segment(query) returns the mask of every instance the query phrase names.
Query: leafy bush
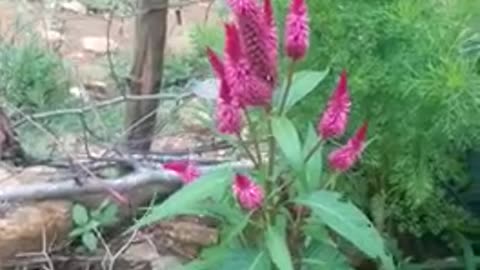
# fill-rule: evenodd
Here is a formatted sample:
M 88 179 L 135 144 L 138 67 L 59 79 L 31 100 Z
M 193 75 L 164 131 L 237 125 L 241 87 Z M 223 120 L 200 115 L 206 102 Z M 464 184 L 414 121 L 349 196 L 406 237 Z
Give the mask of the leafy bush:
M 351 120 L 357 124 L 364 116 L 368 116 L 374 141 L 365 154 L 361 169 L 348 182 L 356 192 L 363 189 L 364 195 L 359 197 L 365 208 L 370 208 L 372 216 L 378 217 L 376 226 L 383 227 L 387 223 L 393 224 L 399 222 L 407 226 L 407 230 L 420 234 L 426 231 L 439 231 L 456 226 L 457 213 L 439 224 L 438 216 L 444 208 L 437 206 L 448 204 L 444 196 L 435 196 L 441 193 L 439 183 L 455 182 L 464 183 L 468 179 L 465 174 L 463 159 L 466 150 L 477 147 L 480 142 L 480 93 L 479 54 L 477 49 L 479 38 L 471 26 L 476 22 L 473 12 L 478 11 L 479 2 L 474 0 L 456 1 L 417 0 L 362 1 L 340 0 L 310 0 L 312 45 L 308 60 L 301 66 L 317 69 L 328 65 L 335 72 L 347 67 L 351 83 L 354 112 Z M 328 94 L 324 90 L 333 84 L 331 79 L 297 107 L 291 115 L 302 123 L 313 118 L 318 114 L 319 106 Z M 280 15 L 285 12 L 286 0 L 275 1 Z M 413 216 L 417 217 L 417 224 L 410 226 Z
M 22 45 L 0 44 L 0 90 L 4 99 L 13 105 L 30 112 L 45 109 L 53 108 L 63 104 L 68 95 L 68 75 L 64 65 L 60 57 L 47 49 L 42 47 L 33 40 Z

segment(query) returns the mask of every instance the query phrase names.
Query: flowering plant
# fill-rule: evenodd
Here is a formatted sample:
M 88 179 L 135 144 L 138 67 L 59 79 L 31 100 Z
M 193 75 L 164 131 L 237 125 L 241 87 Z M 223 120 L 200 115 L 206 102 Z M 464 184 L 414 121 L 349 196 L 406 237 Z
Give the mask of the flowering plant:
M 232 168 L 222 168 L 202 174 L 191 162 L 180 162 L 164 164 L 164 169 L 176 172 L 186 185 L 139 221 L 138 226 L 147 225 L 160 219 L 187 213 L 206 214 L 218 218 L 222 224 L 222 237 L 218 246 L 205 250 L 199 259 L 185 267 L 191 269 L 353 269 L 349 259 L 341 253 L 340 244 L 348 243 L 374 262 L 381 269 L 396 269 L 391 256 L 387 253 L 382 237 L 369 220 L 359 209 L 337 192 L 339 175 L 348 171 L 357 163 L 366 145 L 367 123 L 362 124 L 344 145 L 334 147 L 327 155 L 328 169 L 323 169 L 323 155 L 326 149 L 330 149 L 334 138 L 345 136 L 350 109 L 350 99 L 346 70 L 340 74 L 338 82 L 316 126 L 310 125 L 306 134 L 301 136 L 286 115 L 289 109 L 306 96 L 322 81 L 328 72 L 308 71 L 295 72 L 295 65 L 307 56 L 309 45 L 309 29 L 308 8 L 303 0 L 291 0 L 286 21 L 283 46 L 290 63 L 285 82 L 280 82 L 277 67 L 279 53 L 277 31 L 270 0 L 263 0 L 262 6 L 255 0 L 228 0 L 235 18 L 234 22 L 225 23 L 225 49 L 222 57 L 208 47 L 206 53 L 218 82 L 218 95 L 215 108 L 215 128 L 220 135 L 236 139 L 240 148 L 249 157 L 253 168 L 247 172 L 237 172 Z M 253 143 L 248 145 L 244 137 L 245 129 L 251 135 Z

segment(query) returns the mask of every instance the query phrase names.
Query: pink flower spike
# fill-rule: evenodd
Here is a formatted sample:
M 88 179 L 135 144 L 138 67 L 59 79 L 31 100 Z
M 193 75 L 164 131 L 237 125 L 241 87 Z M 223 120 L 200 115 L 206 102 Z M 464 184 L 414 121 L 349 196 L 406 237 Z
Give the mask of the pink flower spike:
M 346 129 L 348 122 L 348 115 L 350 111 L 350 107 L 351 103 L 347 85 L 347 74 L 345 70 L 343 70 L 340 77 L 338 84 L 335 90 L 331 96 L 328 102 L 325 110 L 317 126 L 317 131 L 321 137 L 324 140 L 336 137 L 343 135 Z
M 241 109 L 238 103 L 234 99 L 230 102 L 224 100 L 221 98 L 217 101 L 216 114 L 216 127 L 218 132 L 228 135 L 232 135 L 239 134 L 241 130 L 243 123 Z
M 226 23 L 228 24 L 225 24 L 225 53 L 232 62 L 236 63 L 238 62 L 242 59 L 243 55 L 243 51 L 238 30 L 236 26 L 233 24 Z
M 289 8 L 286 19 L 285 36 L 285 48 L 287 56 L 291 58 L 295 61 L 299 60 L 305 57 L 309 46 L 309 20 L 307 6 L 304 0 L 291 0 Z
M 186 161 L 171 161 L 173 162 L 168 162 L 162 165 L 165 170 L 169 170 L 175 172 L 181 179 L 184 184 L 187 184 L 192 182 L 197 179 L 200 175 L 200 171 L 199 170 L 192 162 Z
M 257 9 L 257 5 L 256 0 L 227 0 L 228 4 L 232 10 L 236 15 L 245 15 L 247 14 L 253 10 Z
M 265 23 L 267 27 L 266 40 L 267 49 L 270 55 L 273 68 L 276 67 L 278 48 L 277 49 L 278 44 L 277 31 L 271 0 L 264 0 L 264 4 L 263 11 L 264 15 Z
M 219 78 L 223 78 L 224 76 L 224 66 L 222 61 L 218 56 L 212 49 L 208 47 L 206 50 L 206 51 L 210 65 L 211 65 L 216 77 Z
M 331 152 L 328 157 L 329 165 L 330 167 L 339 172 L 344 172 L 350 169 L 357 161 L 360 157 L 363 151 L 366 137 L 366 133 L 369 125 L 365 122 L 357 131 L 353 137 L 343 146 Z
M 272 88 L 268 84 L 251 73 L 251 69 L 247 62 L 244 59 L 236 64 L 227 62 L 226 69 L 226 80 L 229 84 L 229 88 L 231 91 L 231 95 L 238 100 L 241 107 L 252 106 L 264 106 L 270 104 L 273 95 Z
M 264 199 L 264 193 L 262 188 L 246 176 L 241 174 L 237 174 L 232 187 L 234 195 L 241 207 L 247 210 L 255 210 L 261 207 Z
M 269 86 L 273 88 L 276 82 L 277 71 L 276 70 L 276 32 L 274 28 L 272 33 L 273 19 L 273 12 L 271 8 L 270 2 L 266 2 L 263 9 L 257 4 L 257 0 L 229 0 L 229 4 L 232 9 L 234 15 L 238 26 L 238 30 L 245 56 L 255 76 L 266 82 Z

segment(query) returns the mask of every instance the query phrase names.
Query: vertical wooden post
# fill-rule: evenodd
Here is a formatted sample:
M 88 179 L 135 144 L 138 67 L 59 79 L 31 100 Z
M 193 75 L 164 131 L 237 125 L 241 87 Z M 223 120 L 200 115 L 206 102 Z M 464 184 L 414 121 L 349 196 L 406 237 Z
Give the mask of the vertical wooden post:
M 135 23 L 135 33 L 134 60 L 130 75 L 129 91 L 133 95 L 145 95 L 156 94 L 160 89 L 162 80 L 164 59 L 164 52 L 166 40 L 168 8 L 168 0 L 138 0 L 138 12 Z M 127 104 L 125 127 L 128 131 L 127 136 L 127 148 L 131 150 L 142 151 L 148 151 L 151 145 L 156 122 L 156 112 L 158 105 L 158 100 L 143 100 L 141 101 L 129 101 Z

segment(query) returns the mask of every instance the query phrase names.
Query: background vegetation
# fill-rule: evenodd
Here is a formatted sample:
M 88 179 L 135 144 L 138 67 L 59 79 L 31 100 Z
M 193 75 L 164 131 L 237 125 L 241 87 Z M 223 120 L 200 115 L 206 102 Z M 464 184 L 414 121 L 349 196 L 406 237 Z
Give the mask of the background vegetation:
M 353 191 L 358 203 L 364 207 L 375 220 L 377 226 L 391 232 L 404 231 L 420 236 L 429 233 L 438 234 L 447 230 L 458 230 L 471 215 L 455 204 L 462 195 L 466 204 L 472 197 L 456 193 L 463 188 L 475 188 L 468 186 L 472 179 L 467 163 L 479 166 L 480 160 L 467 159 L 467 154 L 478 148 L 480 141 L 480 124 L 478 117 L 480 110 L 480 2 L 473 0 L 456 1 L 414 0 L 362 1 L 340 0 L 307 0 L 311 19 L 311 46 L 307 60 L 301 64 L 302 68 L 318 70 L 330 68 L 332 74 L 339 74 L 344 67 L 348 70 L 349 84 L 353 99 L 353 122 L 357 124 L 365 118 L 370 122 L 370 136 L 374 138 L 363 158 L 361 170 L 345 179 L 345 188 Z M 329 76 L 292 114 L 297 123 L 307 123 L 316 120 L 328 95 L 336 80 L 336 76 Z M 199 47 L 210 46 L 221 49 L 222 39 L 215 34 L 199 35 L 205 31 L 193 36 Z M 282 27 L 288 0 L 275 1 L 278 26 Z

